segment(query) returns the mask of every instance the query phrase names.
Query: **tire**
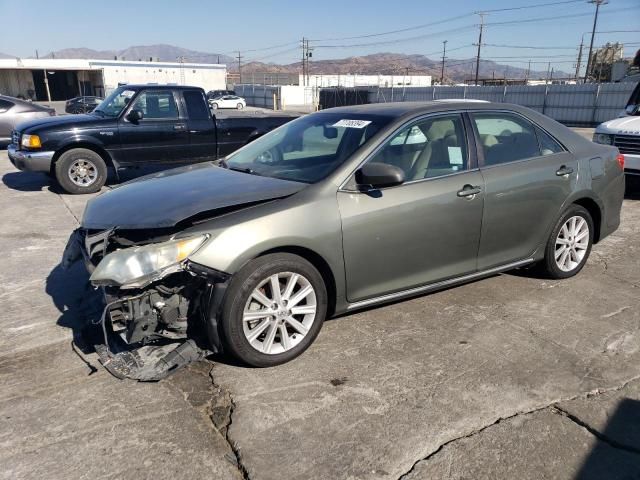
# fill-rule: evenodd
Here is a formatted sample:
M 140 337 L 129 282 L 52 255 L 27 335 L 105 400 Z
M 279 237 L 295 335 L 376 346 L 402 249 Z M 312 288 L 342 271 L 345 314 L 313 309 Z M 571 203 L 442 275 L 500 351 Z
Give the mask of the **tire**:
M 545 249 L 545 257 L 539 266 L 547 278 L 558 279 L 569 278 L 579 273 L 586 263 L 593 245 L 594 225 L 593 220 L 590 214 L 584 207 L 574 204 L 568 208 L 558 220 L 547 242 Z M 575 231 L 571 237 L 571 222 L 575 219 Z M 574 246 L 573 250 L 563 242 L 571 242 L 568 244 Z M 588 230 L 585 236 L 584 225 Z M 567 229 L 563 230 L 566 224 Z M 565 238 L 568 233 L 569 237 Z M 565 253 L 568 248 L 569 252 Z
M 238 103 L 236 107 L 238 111 L 239 110 L 242 110 L 244 107 L 242 103 Z
M 216 103 L 212 103 L 211 106 L 212 109 L 217 110 L 219 107 L 220 106 Z
M 107 168 L 105 163 L 101 156 L 92 150 L 80 148 L 76 148 L 64 152 L 57 161 L 55 165 L 55 175 L 56 179 L 62 188 L 67 192 L 73 194 L 81 194 L 94 193 L 100 190 L 105 183 L 107 178 Z M 78 172 L 81 167 L 80 173 L 84 173 L 84 176 L 79 174 L 74 176 L 74 172 Z M 76 169 L 72 171 L 72 166 Z
M 260 257 L 250 262 L 233 277 L 223 300 L 221 325 L 224 348 L 243 362 L 254 367 L 266 367 L 278 365 L 289 361 L 303 353 L 317 337 L 326 315 L 327 307 L 327 291 L 322 277 L 316 268 L 306 260 L 298 256 L 286 253 L 275 253 Z M 278 283 L 282 300 L 276 309 L 271 309 L 264 304 L 273 300 L 272 277 L 279 275 Z M 297 296 L 302 296 L 294 306 L 286 306 L 287 301 L 294 302 Z M 287 294 L 287 287 L 295 279 L 295 287 Z M 255 291 L 263 294 L 262 301 L 256 300 Z M 307 309 L 306 313 L 295 313 L 295 309 L 300 310 Z M 271 311 L 274 315 L 263 315 L 263 311 Z M 258 333 L 255 339 L 250 339 L 250 335 Z M 246 314 L 253 316 L 245 319 Z M 315 308 L 314 313 L 309 313 Z

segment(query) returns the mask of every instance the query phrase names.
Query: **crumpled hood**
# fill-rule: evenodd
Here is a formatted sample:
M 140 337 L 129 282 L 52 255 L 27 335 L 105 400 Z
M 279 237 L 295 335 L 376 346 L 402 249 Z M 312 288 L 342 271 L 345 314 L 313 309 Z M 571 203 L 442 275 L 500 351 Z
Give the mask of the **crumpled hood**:
M 596 129 L 597 133 L 625 134 L 636 135 L 640 135 L 640 116 L 627 116 L 618 118 L 607 121 L 599 125 Z
M 254 175 L 230 170 L 216 166 L 209 162 L 179 168 L 150 175 L 123 184 L 94 198 L 87 203 L 82 221 L 82 227 L 89 229 L 109 229 L 114 227 L 128 229 L 159 228 L 171 227 L 192 216 L 210 211 L 284 197 L 300 191 L 307 185 L 302 183 Z
M 49 116 L 35 119 L 21 123 L 16 128 L 23 133 L 31 133 L 30 130 L 34 133 L 38 133 L 35 130 L 41 131 L 46 130 L 54 130 L 60 127 L 67 128 L 73 125 L 83 128 L 95 126 L 102 126 L 106 123 L 110 123 L 116 120 L 112 118 L 107 118 L 89 114 L 78 114 L 74 115 Z

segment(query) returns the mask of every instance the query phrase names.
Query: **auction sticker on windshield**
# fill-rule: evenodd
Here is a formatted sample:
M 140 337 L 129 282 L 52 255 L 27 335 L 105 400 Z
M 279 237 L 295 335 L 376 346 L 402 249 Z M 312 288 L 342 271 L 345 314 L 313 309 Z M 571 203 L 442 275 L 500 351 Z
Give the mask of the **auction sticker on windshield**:
M 331 126 L 333 127 L 337 127 L 356 128 L 360 129 L 364 128 L 371 123 L 371 121 L 365 120 L 342 119 Z

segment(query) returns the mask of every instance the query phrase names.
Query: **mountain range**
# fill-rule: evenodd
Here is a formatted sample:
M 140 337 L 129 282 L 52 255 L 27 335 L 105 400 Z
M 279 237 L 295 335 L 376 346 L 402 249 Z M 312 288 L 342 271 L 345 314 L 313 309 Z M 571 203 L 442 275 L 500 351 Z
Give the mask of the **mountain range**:
M 346 74 L 429 75 L 438 80 L 441 73 L 441 61 L 418 54 L 378 53 L 369 55 L 327 60 L 310 61 L 310 75 L 329 74 Z M 148 60 L 152 58 L 161 61 L 175 61 L 181 58 L 186 62 L 201 63 L 222 63 L 227 65 L 230 72 L 238 72 L 236 61 L 233 57 L 223 54 L 202 52 L 165 44 L 134 46 L 119 50 L 96 50 L 85 48 L 68 48 L 52 52 L 41 58 L 113 59 L 118 58 L 129 60 Z M 480 63 L 479 77 L 512 78 L 525 78 L 528 70 L 483 59 Z M 459 82 L 473 77 L 475 73 L 475 58 L 448 59 L 445 67 L 445 76 L 448 81 Z M 269 73 L 300 73 L 302 69 L 300 61 L 286 64 L 250 62 L 242 66 L 242 72 Z M 528 71 L 528 78 L 545 78 L 548 73 L 544 71 Z M 572 74 L 554 70 L 553 77 L 568 77 Z M 9 55 L 0 54 L 0 58 L 15 58 Z

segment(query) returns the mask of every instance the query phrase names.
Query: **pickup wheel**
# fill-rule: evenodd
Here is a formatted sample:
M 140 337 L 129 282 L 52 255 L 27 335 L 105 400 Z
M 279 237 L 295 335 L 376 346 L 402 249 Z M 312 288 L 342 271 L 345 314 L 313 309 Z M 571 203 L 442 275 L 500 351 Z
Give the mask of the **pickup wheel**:
M 102 157 L 90 149 L 77 148 L 66 151 L 62 154 L 55 165 L 55 175 L 58 182 L 65 191 L 72 194 L 79 194 L 94 193 L 100 190 L 106 181 L 107 175 L 107 167 Z

